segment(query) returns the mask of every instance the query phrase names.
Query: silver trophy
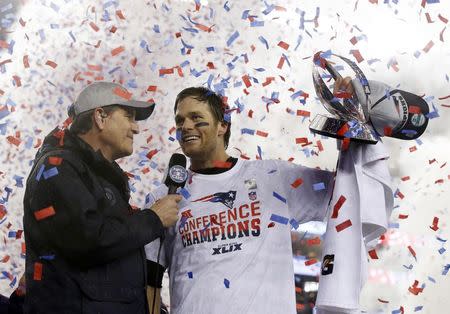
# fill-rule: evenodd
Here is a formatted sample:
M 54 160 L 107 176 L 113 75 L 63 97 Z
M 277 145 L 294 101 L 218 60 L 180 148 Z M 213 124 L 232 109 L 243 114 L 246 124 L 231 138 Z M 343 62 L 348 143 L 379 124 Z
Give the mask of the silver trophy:
M 326 54 L 319 52 L 314 55 L 313 81 L 316 93 L 326 109 L 333 116 L 316 115 L 310 125 L 310 130 L 315 133 L 335 138 L 349 138 L 353 141 L 376 144 L 380 136 L 388 136 L 403 139 L 414 139 L 420 136 L 426 129 L 429 111 L 427 103 L 420 97 L 411 93 L 396 89 L 392 89 L 383 83 L 367 80 L 364 74 L 354 62 L 344 57 L 335 55 L 346 62 L 356 74 L 356 78 L 351 81 L 355 91 L 350 97 L 338 98 L 333 94 L 325 83 L 323 78 L 331 78 L 335 80 L 342 77 L 339 73 L 325 58 Z M 319 72 L 319 68 L 323 72 L 329 72 L 322 76 Z

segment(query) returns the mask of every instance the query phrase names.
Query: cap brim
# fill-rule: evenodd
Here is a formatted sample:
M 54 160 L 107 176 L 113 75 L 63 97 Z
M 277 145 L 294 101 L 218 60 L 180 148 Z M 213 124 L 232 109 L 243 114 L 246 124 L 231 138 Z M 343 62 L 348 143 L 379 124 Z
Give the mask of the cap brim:
M 153 112 L 155 107 L 155 103 L 151 103 L 143 101 L 139 101 L 131 100 L 126 102 L 122 103 L 122 105 L 134 108 L 136 111 L 135 121 L 139 121 L 144 120 L 148 118 Z

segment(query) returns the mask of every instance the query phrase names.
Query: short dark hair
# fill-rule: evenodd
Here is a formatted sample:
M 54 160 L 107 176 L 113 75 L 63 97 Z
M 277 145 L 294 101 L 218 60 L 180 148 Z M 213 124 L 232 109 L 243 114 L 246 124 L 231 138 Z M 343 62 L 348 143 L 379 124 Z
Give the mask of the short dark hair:
M 73 121 L 70 127 L 70 131 L 74 134 L 78 135 L 81 134 L 85 134 L 91 130 L 93 126 L 93 113 L 96 109 L 94 109 L 81 113 L 72 119 Z M 122 106 L 116 105 L 110 105 L 108 106 L 101 107 L 104 111 L 108 115 L 120 108 L 127 108 Z M 70 108 L 69 112 L 69 116 L 73 117 L 74 113 Z
M 199 101 L 207 103 L 215 119 L 219 122 L 223 122 L 227 123 L 228 128 L 224 135 L 224 142 L 225 150 L 228 146 L 231 133 L 231 121 L 229 118 L 225 119 L 225 113 L 227 106 L 223 101 L 222 97 L 211 90 L 207 88 L 203 87 L 190 87 L 181 91 L 177 96 L 175 102 L 174 109 L 174 113 L 176 113 L 177 107 L 180 102 L 186 98 L 191 97 Z

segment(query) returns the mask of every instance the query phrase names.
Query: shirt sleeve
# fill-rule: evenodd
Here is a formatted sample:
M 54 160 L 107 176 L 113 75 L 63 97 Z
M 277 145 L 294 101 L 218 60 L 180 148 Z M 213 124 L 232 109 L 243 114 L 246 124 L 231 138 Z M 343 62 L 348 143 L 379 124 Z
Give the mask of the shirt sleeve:
M 136 212 L 131 212 L 128 207 L 122 209 L 108 210 L 98 206 L 100 202 L 94 195 L 92 189 L 88 188 L 80 173 L 80 169 L 78 164 L 63 157 L 62 163 L 57 166 L 56 174 L 50 177 L 37 179 L 31 178 L 29 195 L 31 196 L 27 208 L 30 212 L 24 214 L 32 221 L 30 233 L 41 234 L 50 247 L 63 256 L 66 260 L 82 267 L 90 267 L 112 261 L 142 247 L 162 235 L 164 229 L 158 216 L 152 211 L 148 209 Z
M 278 168 L 280 173 L 281 183 L 284 187 L 288 208 L 291 218 L 295 219 L 298 223 L 304 223 L 310 221 L 323 221 L 326 217 L 327 209 L 333 185 L 334 172 L 307 167 L 289 162 L 283 161 L 278 161 Z
M 166 269 L 168 266 L 168 262 L 167 262 L 165 245 L 161 243 L 159 238 L 145 245 L 145 251 L 147 260 L 157 263 Z M 149 193 L 147 197 L 146 203 L 146 207 L 150 207 L 158 200 L 167 195 L 167 187 L 164 185 L 162 185 L 157 188 Z

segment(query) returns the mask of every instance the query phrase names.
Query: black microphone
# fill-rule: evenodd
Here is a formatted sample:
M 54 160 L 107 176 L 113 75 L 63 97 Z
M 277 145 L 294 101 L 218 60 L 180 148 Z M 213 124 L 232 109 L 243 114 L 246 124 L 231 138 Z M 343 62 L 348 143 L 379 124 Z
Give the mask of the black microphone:
M 187 174 L 186 165 L 187 161 L 185 155 L 177 153 L 174 153 L 171 157 L 169 163 L 167 173 L 165 178 L 164 183 L 168 188 L 168 194 L 176 194 L 176 190 L 180 187 L 184 187 L 188 176 Z

